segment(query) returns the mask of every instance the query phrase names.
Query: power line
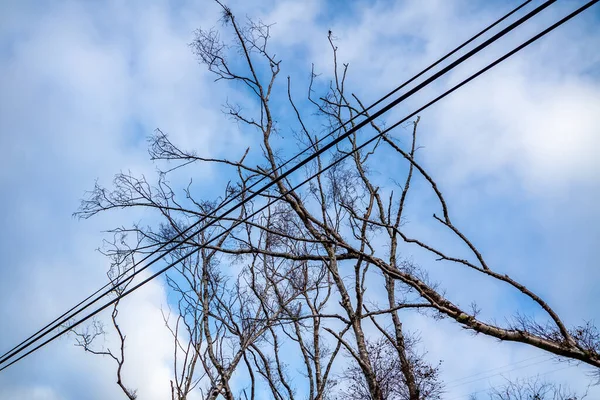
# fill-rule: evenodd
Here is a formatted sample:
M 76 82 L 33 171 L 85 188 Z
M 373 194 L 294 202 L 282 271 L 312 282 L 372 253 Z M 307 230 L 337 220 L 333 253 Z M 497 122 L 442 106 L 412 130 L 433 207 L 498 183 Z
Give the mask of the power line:
M 527 15 L 503 30 L 471 52 L 454 62 L 453 66 L 437 76 L 429 78 L 427 83 L 402 96 L 363 121 L 344 135 L 330 143 L 323 149 L 288 170 L 282 175 L 256 191 L 247 201 L 280 181 L 319 155 L 343 140 L 355 131 L 363 127 L 372 120 L 380 116 L 399 103 L 468 58 L 515 28 L 555 2 L 556 0 L 546 2 Z M 65 321 L 74 317 L 113 291 L 115 287 L 122 283 L 118 280 L 113 286 L 111 281 L 98 290 L 1 356 L 0 365 L 18 353 L 27 348 L 32 344 L 50 333 Z M 465 42 L 383 97 L 363 111 L 346 122 L 315 143 L 316 144 L 333 135 L 335 132 L 359 117 L 363 114 L 368 115 L 367 112 L 457 52 L 528 4 L 532 0 L 528 0 L 523 3 Z M 133 270 L 142 263 L 209 218 L 205 216 L 157 248 L 126 270 L 121 276 L 126 276 L 128 272 Z M 201 232 L 211 225 L 208 224 L 175 246 L 167 250 L 163 254 L 146 264 L 145 266 L 123 280 L 125 282 L 132 279 L 137 275 L 174 250 L 180 245 L 191 237 Z M 308 147 L 271 172 L 275 173 L 312 148 Z M 244 203 L 239 203 L 213 219 L 212 224 L 236 209 Z M 215 213 L 226 207 L 243 193 L 229 199 L 213 211 Z M 268 177 L 264 176 L 259 180 L 245 190 L 250 190 Z M 89 304 L 83 305 L 105 289 L 108 289 Z M 73 313 L 78 307 L 82 308 Z
M 527 364 L 505 371 L 499 372 L 481 377 L 465 382 L 459 383 L 445 387 L 449 389 L 458 387 L 466 385 L 497 376 L 501 376 L 501 375 L 533 366 L 545 363 L 553 358 L 549 357 L 547 358 L 533 363 Z
M 316 141 L 315 145 L 328 138 L 344 126 L 350 123 L 402 89 L 445 60 L 481 36 L 531 2 L 531 0 L 527 0 L 463 43 L 393 90 L 358 114 L 353 117 L 325 136 Z M 10 357 L 9 353 L 13 353 L 22 347 L 28 347 L 27 343 L 60 320 L 79 307 L 106 288 L 112 285 L 112 281 L 105 285 L 29 337 L 2 355 L 2 359 L 0 359 L 0 364 Z M 123 272 L 122 276 L 124 276 L 129 272 L 155 254 L 209 218 L 205 216 L 204 217 L 181 232 L 174 237 L 157 248 Z M 281 169 L 305 153 L 313 147 L 310 146 L 305 149 L 275 169 L 269 172 L 269 174 Z M 239 197 L 243 193 L 240 193 L 217 207 L 213 212 L 215 213 L 219 211 Z M 121 282 L 117 282 L 110 289 L 84 308 L 81 311 L 98 301 L 112 291 Z M 245 190 L 249 191 L 267 178 L 264 176 Z M 177 247 L 177 246 L 163 253 L 163 256 L 167 255 Z M 158 258 L 145 266 L 144 269 L 148 267 L 158 260 Z M 49 331 L 40 336 L 45 336 Z M 197 232 L 190 236 L 196 236 Z M 128 277 L 125 281 L 131 278 L 133 277 Z
M 563 24 L 598 2 L 600 0 L 592 0 L 543 31 L 533 37 L 463 81 L 412 113 L 402 119 L 392 126 L 384 130 L 359 146 L 355 149 L 347 153 L 315 174 L 306 179 L 302 182 L 289 190 L 268 202 L 267 204 L 244 219 L 236 222 L 230 227 L 218 235 L 210 239 L 205 245 L 209 244 L 221 236 L 230 232 L 239 225 L 263 211 L 275 202 L 280 200 L 308 182 L 318 175 L 326 171 L 336 165 L 355 152 L 361 150 L 402 123 L 413 117 L 422 111 L 445 97 L 495 66 Z M 42 343 L 1 368 L 0 372 L 64 334 L 75 327 L 86 321 L 163 273 L 172 267 L 200 250 L 200 246 L 179 258 L 133 287 L 120 294 L 112 300 L 73 324 L 69 327 L 56 334 Z M 324 151 L 328 150 L 338 138 L 326 146 Z M 351 134 L 353 130 L 349 130 L 346 134 Z M 382 115 L 381 110 L 375 114 Z M 389 105 L 383 108 L 389 107 L 393 107 L 393 105 Z M 374 114 L 370 119 L 376 118 Z M 304 160 L 304 164 L 308 162 Z
M 475 377 L 502 369 L 534 360 L 542 358 L 542 357 L 546 358 L 549 356 L 546 354 L 536 356 L 510 363 L 505 365 L 485 370 L 479 372 L 468 376 L 464 376 L 460 378 L 445 382 L 446 385 L 451 384 L 470 379 Z
M 313 159 L 320 154 L 328 150 L 336 144 L 348 137 L 348 136 L 364 126 L 369 122 L 386 112 L 403 100 L 456 66 L 497 39 L 536 14 L 549 5 L 556 1 L 548 1 L 529 14 L 507 28 L 473 50 L 427 80 L 406 94 L 400 97 L 353 128 L 343 135 L 328 144 L 319 151 L 298 164 L 289 170 L 284 174 L 275 178 L 272 182 L 250 196 L 243 202 L 246 202 L 255 197 L 262 191 L 277 183 L 290 174 Z M 449 93 L 449 91 L 428 104 L 417 112 L 436 102 Z M 230 212 L 236 209 L 238 205 L 217 218 L 215 220 L 222 218 Z M 400 123 L 405 121 L 406 119 L 391 127 L 385 131 L 389 131 Z M 27 347 L 40 338 L 38 338 L 22 347 Z M 164 269 L 159 274 L 165 271 L 175 264 L 171 264 Z M 4 362 L 8 358 L 12 357 L 15 354 L 12 354 L 0 361 Z M 452 91 L 468 82 L 464 81 L 461 85 L 455 87 Z M 79 313 L 89 306 L 88 305 L 74 315 Z M 193 252 L 181 258 L 183 259 L 192 254 Z M 152 263 L 156 262 L 159 259 L 155 259 Z M 45 332 L 44 336 L 50 332 Z M 142 271 L 140 269 L 136 274 Z M 480 70 L 480 73 L 485 72 Z M 139 286 L 136 286 L 132 291 Z M 169 252 L 173 250 L 172 248 Z
M 528 376 L 528 377 L 524 379 L 527 380 L 537 377 L 545 376 L 546 375 L 560 371 L 566 370 L 576 366 L 575 364 L 570 364 L 572 365 L 568 365 L 565 367 L 559 368 L 544 372 L 544 373 L 533 375 Z M 491 386 L 485 389 L 479 390 L 475 392 L 469 393 L 469 395 L 474 395 L 480 393 L 489 391 L 493 389 L 504 388 L 508 386 L 505 384 L 501 385 L 499 385 Z M 459 396 L 451 398 L 450 400 L 456 400 L 464 398 L 464 395 L 460 396 Z

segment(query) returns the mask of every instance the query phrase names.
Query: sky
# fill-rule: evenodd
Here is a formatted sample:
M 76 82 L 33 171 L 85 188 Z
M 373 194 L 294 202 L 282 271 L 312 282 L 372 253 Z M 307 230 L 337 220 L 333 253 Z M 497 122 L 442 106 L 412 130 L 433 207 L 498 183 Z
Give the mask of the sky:
M 169 133 L 175 142 L 212 157 L 238 158 L 248 146 L 258 147 L 257 139 L 223 117 L 221 106 L 228 98 L 244 96 L 220 85 L 198 64 L 189 47 L 195 28 L 218 26 L 218 8 L 208 0 L 101 2 L 4 0 L 0 5 L 0 220 L 0 352 L 4 352 L 106 282 L 107 261 L 96 251 L 109 228 L 152 219 L 141 211 L 109 213 L 84 221 L 71 217 L 84 194 L 97 180 L 106 186 L 120 170 L 152 176 L 156 168 L 149 160 L 145 140 L 157 127 Z M 422 162 L 439 182 L 451 207 L 454 223 L 475 239 L 490 264 L 541 294 L 570 325 L 600 320 L 600 267 L 600 212 L 596 200 L 600 197 L 600 80 L 600 5 L 595 7 L 423 113 L 419 130 Z M 272 45 L 282 62 L 282 76 L 290 75 L 299 93 L 305 90 L 312 62 L 325 79 L 331 68 L 331 54 L 326 35 L 330 29 L 337 38 L 340 61 L 350 63 L 348 85 L 368 104 L 518 4 L 513 1 L 339 1 L 261 1 L 228 3 L 234 12 L 274 23 Z M 454 324 L 408 315 L 406 325 L 419 332 L 432 360 L 443 359 L 442 374 L 450 400 L 503 383 L 504 377 L 543 376 L 582 391 L 590 381 L 588 367 L 557 363 L 542 351 L 467 333 Z M 75 348 L 72 338 L 62 338 L 0 374 L 0 398 L 42 400 L 119 398 L 112 364 Z M 127 299 L 121 315 L 129 339 L 127 377 L 143 399 L 163 399 L 169 396 L 171 341 L 160 311 L 167 304 L 164 282 L 157 279 Z M 388 121 L 399 118 L 584 2 L 560 1 L 524 27 L 391 112 Z M 464 305 L 475 299 L 499 321 L 516 310 L 530 308 L 508 289 L 488 284 L 449 265 L 434 264 L 429 274 L 444 282 L 449 297 Z M 414 237 L 431 237 L 437 232 L 431 222 L 432 198 L 412 200 L 413 211 L 407 228 Z M 193 171 L 204 187 L 220 187 L 224 176 L 209 167 Z M 440 245 L 459 250 L 449 237 L 438 235 Z M 590 398 L 600 397 L 600 386 L 590 388 Z

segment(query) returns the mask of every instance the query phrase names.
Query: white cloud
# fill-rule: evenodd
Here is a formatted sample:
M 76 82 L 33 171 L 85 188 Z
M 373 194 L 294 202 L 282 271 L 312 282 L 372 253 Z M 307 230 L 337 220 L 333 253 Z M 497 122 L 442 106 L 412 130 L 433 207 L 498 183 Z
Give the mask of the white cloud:
M 595 153 L 600 146 L 597 129 L 600 118 L 595 110 L 600 109 L 600 91 L 596 83 L 572 78 L 567 81 L 540 81 L 517 66 L 496 71 L 451 97 L 434 112 L 436 134 L 426 142 L 437 145 L 427 156 L 451 167 L 446 169 L 443 177 L 465 182 L 470 179 L 515 177 L 526 187 L 536 193 L 547 190 L 556 192 L 571 184 L 596 184 L 600 165 Z
M 140 215 L 114 214 L 81 223 L 69 218 L 84 190 L 98 177 L 107 185 L 115 172 L 128 169 L 151 176 L 154 168 L 147 160 L 143 138 L 158 126 L 175 137 L 177 142 L 206 154 L 235 156 L 254 139 L 240 134 L 218 111 L 227 87 L 212 85 L 212 79 L 198 66 L 187 45 L 195 28 L 215 26 L 216 6 L 197 3 L 143 2 L 111 2 L 103 7 L 68 1 L 43 7 L 24 2 L 9 6 L 0 23 L 0 147 L 6 149 L 0 162 L 2 221 L 7 228 L 2 234 L 1 290 L 3 302 L 0 315 L 11 329 L 0 337 L 4 349 L 104 283 L 105 261 L 92 250 L 100 244 L 99 230 L 130 222 Z M 587 23 L 565 28 L 526 53 L 459 91 L 422 116 L 422 155 L 451 198 L 459 223 L 477 234 L 478 240 L 500 267 L 518 271 L 579 322 L 581 318 L 597 317 L 593 249 L 599 231 L 585 225 L 599 219 L 591 195 L 597 191 L 600 166 L 596 153 L 600 147 L 600 90 L 596 76 L 588 74 L 597 67 L 600 34 Z M 374 98 L 485 24 L 501 11 L 471 7 L 468 2 L 434 2 L 360 3 L 354 12 L 327 21 L 320 17 L 330 9 L 321 2 L 265 2 L 256 12 L 267 22 L 273 22 L 274 44 L 284 57 L 285 72 L 305 79 L 312 60 L 327 75 L 331 60 L 325 33 L 330 27 L 339 39 L 340 62 L 351 62 L 349 82 L 366 98 Z M 118 397 L 112 362 L 87 355 L 65 338 L 0 375 L 0 397 L 42 399 L 109 398 Z M 125 372 L 129 385 L 140 389 L 140 398 L 167 398 L 172 339 L 163 327 L 159 307 L 166 302 L 162 284 L 154 283 L 128 299 L 121 314 L 128 334 L 128 361 Z M 480 338 L 416 318 L 407 320 L 407 326 L 420 330 L 432 359 L 444 358 L 444 376 L 448 381 L 537 355 L 536 351 Z M 515 198 L 509 204 L 532 202 L 530 223 L 540 225 L 526 230 L 508 208 L 495 216 L 481 204 L 480 195 L 487 205 L 502 196 Z M 492 307 L 506 292 L 481 285 L 479 294 Z M 564 381 L 583 386 L 585 380 L 581 368 L 559 372 Z M 214 171 L 202 169 L 194 180 L 220 181 Z M 540 235 L 542 244 L 516 246 L 530 234 Z M 447 275 L 449 290 L 462 301 L 460 286 Z M 494 312 L 515 307 L 514 299 L 494 307 Z M 249 4 L 239 4 L 240 14 L 255 12 Z M 531 256 L 527 271 L 521 267 L 524 254 Z M 525 372 L 546 372 L 552 363 Z M 474 390 L 501 377 L 467 387 Z M 425 226 L 414 233 L 430 234 Z M 424 206 L 416 211 L 431 215 Z M 573 42 L 584 33 L 585 41 Z M 461 72 L 448 78 L 457 81 Z
M 145 173 L 150 180 L 155 168 L 148 161 L 145 139 L 157 126 L 172 134 L 178 142 L 214 156 L 226 150 L 234 152 L 245 143 L 230 124 L 220 124 L 219 104 L 225 97 L 206 88 L 212 81 L 202 71 L 187 46 L 200 19 L 186 15 L 174 20 L 166 2 L 150 7 L 143 1 L 127 9 L 115 1 L 102 9 L 76 2 L 62 2 L 47 8 L 36 8 L 24 3 L 19 7 L 13 6 L 2 18 L 12 21 L 3 25 L 1 44 L 11 51 L 0 58 L 2 89 L 0 96 L 0 144 L 5 151 L 0 176 L 3 186 L 9 188 L 0 198 L 3 209 L 12 211 L 1 215 L 2 222 L 12 227 L 12 235 L 6 229 L 2 235 L 2 319 L 13 329 L 2 333 L 1 342 L 3 351 L 105 283 L 106 260 L 93 250 L 101 244 L 99 230 L 127 224 L 140 216 L 132 213 L 108 214 L 99 219 L 83 222 L 70 218 L 84 190 L 91 188 L 97 176 L 103 184 L 110 184 L 111 176 L 118 171 L 131 169 L 134 174 Z M 76 398 L 114 398 L 119 396 L 111 360 L 90 356 L 74 346 L 70 337 L 58 341 L 7 370 L 0 378 L 3 398 L 67 399 Z M 128 384 L 137 388 L 143 398 L 166 398 L 169 392 L 171 340 L 162 320 L 159 307 L 167 302 L 161 284 L 157 282 L 147 286 L 124 304 L 122 314 L 128 337 L 126 375 Z M 210 169 L 196 169 L 205 179 L 210 177 Z
M 11 389 L 7 392 L 1 393 L 4 399 L 9 400 L 31 399 L 32 400 L 59 400 L 63 398 L 49 387 L 28 387 L 30 388 L 15 389 Z

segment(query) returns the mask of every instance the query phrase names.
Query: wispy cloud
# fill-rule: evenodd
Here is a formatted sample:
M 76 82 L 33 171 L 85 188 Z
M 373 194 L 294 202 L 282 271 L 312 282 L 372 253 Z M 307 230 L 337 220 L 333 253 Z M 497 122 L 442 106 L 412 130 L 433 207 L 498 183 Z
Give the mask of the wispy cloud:
M 0 333 L 2 351 L 104 283 L 105 260 L 92 250 L 100 245 L 100 231 L 151 215 L 113 214 L 81 223 L 70 218 L 82 194 L 97 178 L 108 185 L 113 174 L 123 169 L 152 176 L 155 167 L 148 161 L 144 138 L 158 127 L 173 135 L 178 144 L 212 155 L 235 157 L 255 140 L 226 121 L 219 108 L 227 96 L 225 85 L 216 86 L 195 60 L 188 47 L 194 28 L 218 25 L 216 7 L 210 2 L 138 2 L 97 4 L 66 1 L 41 6 L 32 1 L 1 6 L 0 29 L 0 146 L 4 150 L 0 165 L 2 239 L 0 243 L 0 318 L 9 328 Z M 600 163 L 596 154 L 600 146 L 600 95 L 597 14 L 589 13 L 452 96 L 421 116 L 421 155 L 451 201 L 456 222 L 470 233 L 494 263 L 549 297 L 570 323 L 599 317 L 597 306 L 599 214 L 594 200 L 600 192 Z M 341 61 L 350 63 L 350 85 L 365 99 L 374 99 L 500 14 L 499 6 L 481 2 L 360 2 L 342 14 L 334 12 L 339 2 L 265 2 L 256 5 L 243 2 L 233 5 L 241 14 L 258 15 L 266 22 L 273 22 L 274 46 L 284 59 L 284 73 L 294 76 L 299 86 L 306 83 L 311 61 L 326 80 L 331 67 L 331 53 L 326 40 L 327 29 L 335 33 Z M 0 397 L 41 399 L 116 398 L 110 361 L 89 357 L 65 338 L 0 375 Z M 167 303 L 162 283 L 156 282 L 130 298 L 122 314 L 129 331 L 131 360 L 126 373 L 147 399 L 168 397 L 170 342 L 158 307 Z M 409 329 L 420 331 L 432 359 L 444 358 L 444 378 L 449 381 L 541 354 L 530 349 L 475 337 L 455 327 L 407 315 Z M 474 293 L 500 318 L 520 304 L 508 290 L 482 287 Z M 431 235 L 429 200 L 423 192 L 424 202 L 411 202 L 415 215 L 409 225 L 415 235 Z M 460 276 L 431 261 L 432 274 L 445 280 L 449 293 L 466 302 Z M 396 117 L 476 67 L 483 59 L 467 66 L 395 113 Z M 554 375 L 575 386 L 586 383 L 585 370 L 573 368 Z M 451 390 L 457 395 L 502 381 L 501 375 Z M 203 169 L 193 179 L 219 183 L 218 171 Z M 520 371 L 526 375 L 561 367 L 549 362 Z M 487 60 L 520 40 L 515 36 L 488 53 Z M 537 28 L 559 14 L 555 10 L 539 18 Z M 561 12 L 574 5 L 560 5 Z M 447 247 L 459 251 L 452 242 Z

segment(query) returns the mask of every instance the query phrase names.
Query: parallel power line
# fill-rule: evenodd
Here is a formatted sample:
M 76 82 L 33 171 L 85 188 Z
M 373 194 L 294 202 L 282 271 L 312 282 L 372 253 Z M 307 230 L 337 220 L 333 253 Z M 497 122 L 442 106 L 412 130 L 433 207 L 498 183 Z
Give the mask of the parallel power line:
M 398 104 L 402 101 L 437 79 L 449 71 L 521 24 L 555 2 L 556 1 L 547 1 L 524 17 L 520 19 L 452 63 L 405 94 L 399 97 L 342 135 L 330 142 L 314 154 L 308 157 L 291 168 L 283 174 L 275 177 L 272 181 L 263 188 L 247 197 L 243 202 L 231 208 L 215 219 L 212 223 L 217 221 L 258 195 L 261 191 L 269 188 L 288 176 L 293 172 L 342 141 L 374 119 L 382 115 Z M 199 250 L 200 249 L 196 249 L 171 263 L 154 275 L 137 285 L 129 291 L 122 294 L 125 295 L 141 286 Z M 69 329 L 65 329 L 52 337 L 39 346 L 9 364 L 8 366 L 19 360 L 67 331 L 83 322 L 81 319 L 80 321 L 72 325 Z M 46 333 L 24 345 L 21 350 L 14 351 L 11 355 L 4 357 L 2 361 L 7 358 L 9 359 L 51 332 Z M 122 297 L 118 297 L 113 300 L 83 319 L 86 320 L 115 302 Z M 271 202 L 247 218 L 250 218 L 263 210 L 273 202 Z M 72 316 L 55 325 L 55 327 L 59 327 L 73 317 Z M 238 223 L 220 235 L 228 233 L 243 221 L 238 221 Z M 392 129 L 409 118 L 407 118 L 385 131 L 387 132 Z M 291 190 L 296 189 L 314 177 L 313 176 Z M 77 312 L 76 315 L 89 307 L 89 304 Z M 213 224 L 207 224 L 198 233 L 207 228 Z M 165 256 L 163 255 L 152 261 L 155 262 Z M 134 275 L 141 272 L 143 270 L 138 270 Z M 325 170 L 333 166 L 333 164 L 325 168 Z M 277 199 L 283 198 L 286 194 L 284 194 Z M 131 280 L 134 276 L 126 278 Z M 7 366 L 0 369 L 0 371 L 6 368 Z M 215 241 L 219 236 L 213 238 Z M 375 140 L 374 137 L 369 143 Z M 434 102 L 442 99 L 438 98 Z M 365 143 L 363 147 L 369 144 Z
M 244 219 L 239 221 L 225 231 L 209 240 L 207 244 L 230 232 L 239 225 L 263 211 L 275 202 L 282 199 L 290 193 L 307 183 L 319 174 L 335 166 L 354 152 L 359 151 L 396 127 L 445 97 L 542 37 L 598 2 L 598 0 L 592 0 L 557 22 L 531 38 L 461 82 L 385 130 L 381 132 L 318 172 L 279 196 L 273 199 L 266 205 Z M 277 183 L 302 166 L 309 162 L 320 154 L 328 150 L 376 118 L 382 115 L 408 97 L 446 73 L 453 68 L 481 50 L 555 1 L 548 1 L 541 6 L 480 45 L 405 94 L 396 99 L 358 124 L 347 132 L 326 145 L 321 150 L 302 161 L 282 175 L 276 177 L 266 186 L 264 190 Z M 183 260 L 197 252 L 201 248 L 197 248 L 184 255 L 157 272 L 73 324 L 68 328 L 64 329 L 37 346 L 0 369 L 2 371 L 37 350 L 89 319 L 166 271 Z M 252 197 L 256 197 L 260 192 L 255 192 L 244 201 L 249 201 Z
M 535 365 L 539 362 L 540 358 L 543 358 L 542 362 L 550 361 L 553 357 L 546 354 L 543 354 L 524 359 L 500 366 L 489 369 L 484 370 L 480 370 L 479 372 L 459 378 L 448 381 L 444 381 L 445 385 L 460 385 L 462 381 L 469 380 L 473 379 L 482 375 L 486 375 L 490 373 L 496 373 L 500 370 L 503 370 L 509 367 L 512 367 L 519 364 L 530 363 L 526 366 Z M 534 360 L 538 360 L 532 364 L 530 362 Z M 513 370 L 509 370 L 504 372 L 509 372 Z
M 463 386 L 489 379 L 498 376 L 503 376 L 504 374 L 531 367 L 532 366 L 543 364 L 547 362 L 552 360 L 553 357 L 548 357 L 536 362 L 518 366 L 512 368 L 505 371 L 496 372 L 492 374 L 481 376 L 475 379 L 469 380 L 448 386 L 445 386 L 445 389 L 452 389 Z
M 136 262 L 120 275 L 126 277 L 123 281 L 109 282 L 105 285 L 36 332 L 26 339 L 3 354 L 0 359 L 0 365 L 35 342 L 47 335 L 67 321 L 80 313 L 112 292 L 114 288 L 130 280 L 173 251 L 191 237 L 196 235 L 206 229 L 208 225 L 195 232 L 140 269 L 136 271 L 135 268 L 163 249 L 171 244 L 208 219 L 206 215 L 166 242 L 162 244 L 140 260 Z M 527 0 L 470 38 L 393 90 L 325 136 L 316 141 L 315 146 L 333 135 L 339 130 L 363 115 L 368 115 L 369 111 L 459 51 L 526 6 L 532 0 Z M 218 206 L 213 212 L 214 215 L 229 205 L 243 194 L 248 192 L 265 180 L 268 176 L 264 176 L 242 192 Z M 270 171 L 269 175 L 278 172 L 314 147 L 309 146 L 274 170 Z M 548 1 L 530 13 L 530 17 L 536 14 L 556 1 Z M 214 219 L 213 223 L 217 221 L 239 207 L 241 203 L 228 210 L 218 217 Z M 271 184 L 257 190 L 257 194 L 276 183 L 271 181 Z M 286 176 L 302 166 L 300 165 L 287 171 Z M 96 299 L 83 306 L 83 305 L 97 295 Z M 135 272 L 131 276 L 126 276 L 131 270 Z M 521 19 L 519 24 L 527 20 Z M 103 293 L 97 296 L 104 289 Z
M 576 364 L 571 364 L 564 367 L 559 368 L 550 370 L 545 372 L 532 375 L 528 376 L 525 380 L 526 381 L 530 379 L 537 378 L 551 374 L 560 371 L 566 370 L 571 368 L 576 367 Z M 493 386 L 473 392 L 469 393 L 468 394 L 473 396 L 477 394 L 490 391 L 496 389 L 504 389 L 508 387 L 507 383 L 506 384 L 498 385 Z M 467 394 L 460 396 L 456 397 L 453 397 L 449 400 L 455 400 L 464 399 Z M 495 374 L 497 375 L 504 376 L 501 374 Z M 506 371 L 511 373 L 512 371 Z

